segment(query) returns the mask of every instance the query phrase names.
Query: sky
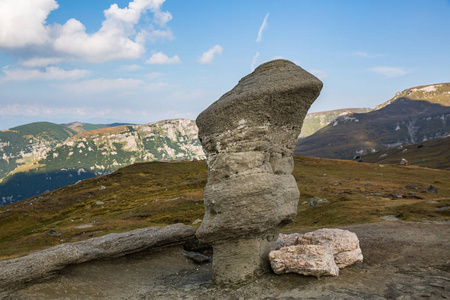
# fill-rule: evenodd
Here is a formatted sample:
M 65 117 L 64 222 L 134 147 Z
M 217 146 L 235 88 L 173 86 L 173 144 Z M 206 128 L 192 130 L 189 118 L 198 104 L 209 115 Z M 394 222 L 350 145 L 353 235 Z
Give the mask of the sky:
M 312 0 L 230 0 L 224 1 L 192 0 L 0 0 L 0 130 L 38 121 L 104 123 L 122 122 L 140 124 L 175 118 L 195 119 L 198 114 L 236 85 L 241 78 L 250 73 L 260 64 L 278 58 L 288 59 L 322 80 L 325 85 L 321 94 L 308 112 L 314 112 L 353 107 L 373 107 L 392 98 L 397 92 L 411 87 L 450 81 L 450 0 L 353 0 Z

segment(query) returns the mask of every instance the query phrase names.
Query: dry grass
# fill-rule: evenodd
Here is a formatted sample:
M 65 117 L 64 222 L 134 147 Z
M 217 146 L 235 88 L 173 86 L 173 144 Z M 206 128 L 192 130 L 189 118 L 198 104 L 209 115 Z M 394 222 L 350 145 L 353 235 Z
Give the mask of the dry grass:
M 148 226 L 162 226 L 179 222 L 190 224 L 196 219 L 202 219 L 204 213 L 203 202 L 203 190 L 206 183 L 206 168 L 204 160 L 195 162 L 164 162 L 140 163 L 119 170 L 107 176 L 85 180 L 77 184 L 0 208 L 0 259 L 12 258 L 62 243 L 73 242 L 113 232 L 121 232 Z M 427 169 L 411 166 L 381 165 L 338 160 L 321 159 L 297 156 L 295 160 L 294 174 L 301 192 L 298 209 L 298 216 L 293 223 L 284 228 L 285 231 L 381 221 L 380 216 L 393 215 L 406 221 L 443 220 L 450 220 L 449 210 L 437 210 L 436 208 L 450 206 L 450 171 Z M 316 207 L 310 207 L 307 203 L 312 196 L 326 198 L 329 202 Z M 439 190 L 439 194 L 422 192 L 432 184 Z M 51 228 L 62 234 L 57 236 L 48 234 Z M 407 189 L 405 185 L 417 185 L 419 189 Z M 392 194 L 402 194 L 403 198 L 394 198 Z

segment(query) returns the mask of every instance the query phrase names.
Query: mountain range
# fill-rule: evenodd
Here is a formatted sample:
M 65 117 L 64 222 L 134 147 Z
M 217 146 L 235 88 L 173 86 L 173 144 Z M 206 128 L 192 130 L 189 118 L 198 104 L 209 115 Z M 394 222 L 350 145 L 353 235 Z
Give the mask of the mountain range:
M 124 124 L 95 124 L 76 122 L 58 125 L 46 122 L 34 123 L 0 131 L 0 206 L 22 200 L 88 178 L 108 174 L 120 168 L 137 162 L 179 160 L 196 160 L 205 158 L 198 137 L 195 121 L 183 119 L 174 119 L 140 125 Z M 295 154 L 327 158 L 352 159 L 356 158 L 363 161 L 374 161 L 368 156 L 361 159 L 362 155 L 450 135 L 450 83 L 439 84 L 410 88 L 398 93 L 391 99 L 372 110 L 367 108 L 359 108 L 344 109 L 308 114 L 305 119 Z M 418 165 L 435 167 L 427 162 Z
M 398 93 L 390 100 L 378 106 L 372 111 L 365 113 L 353 113 L 338 117 L 329 124 L 310 136 L 299 140 L 294 154 L 326 158 L 352 159 L 356 157 L 406 144 L 412 144 L 432 139 L 450 135 L 450 83 L 442 83 L 433 85 L 421 86 L 408 89 Z
M 127 125 L 103 128 L 81 132 L 77 134 L 74 130 L 63 125 L 48 123 L 34 123 L 1 132 L 0 163 L 0 178 L 3 182 L 0 186 L 0 204 L 5 205 L 66 185 L 75 183 L 80 180 L 110 173 L 120 168 L 137 162 L 150 161 L 203 159 L 204 155 L 197 137 L 197 128 L 194 121 L 183 119 L 175 119 L 140 125 Z

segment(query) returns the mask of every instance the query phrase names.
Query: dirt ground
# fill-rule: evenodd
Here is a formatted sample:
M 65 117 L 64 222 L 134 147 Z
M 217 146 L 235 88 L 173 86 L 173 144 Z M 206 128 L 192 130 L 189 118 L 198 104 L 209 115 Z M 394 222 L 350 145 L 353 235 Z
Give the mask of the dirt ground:
M 40 283 L 36 283 L 7 295 L 3 293 L 3 299 L 232 299 L 240 300 L 247 299 L 450 299 L 450 224 L 424 223 L 411 223 L 396 221 L 383 222 L 342 227 L 356 233 L 359 238 L 364 257 L 364 262 L 341 270 L 340 277 L 323 277 L 319 279 L 294 274 L 282 275 L 268 274 L 251 283 L 237 287 L 216 287 L 211 284 L 212 267 L 210 263 L 198 266 L 184 256 L 182 246 L 148 253 L 142 253 L 107 261 L 98 261 L 67 267 L 57 275 Z

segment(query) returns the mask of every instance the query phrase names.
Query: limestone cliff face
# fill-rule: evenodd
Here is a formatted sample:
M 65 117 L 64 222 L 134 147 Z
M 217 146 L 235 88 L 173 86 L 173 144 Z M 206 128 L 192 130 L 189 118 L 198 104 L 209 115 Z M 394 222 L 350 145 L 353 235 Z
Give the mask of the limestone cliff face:
M 139 125 L 133 125 L 99 129 L 83 132 L 68 139 L 63 143 L 49 152 L 46 160 L 40 163 L 57 168 L 77 168 L 82 167 L 99 175 L 105 172 L 113 171 L 121 167 L 137 162 L 160 160 L 195 159 L 203 159 L 204 155 L 200 143 L 197 138 L 197 128 L 194 121 L 185 119 L 174 119 Z

